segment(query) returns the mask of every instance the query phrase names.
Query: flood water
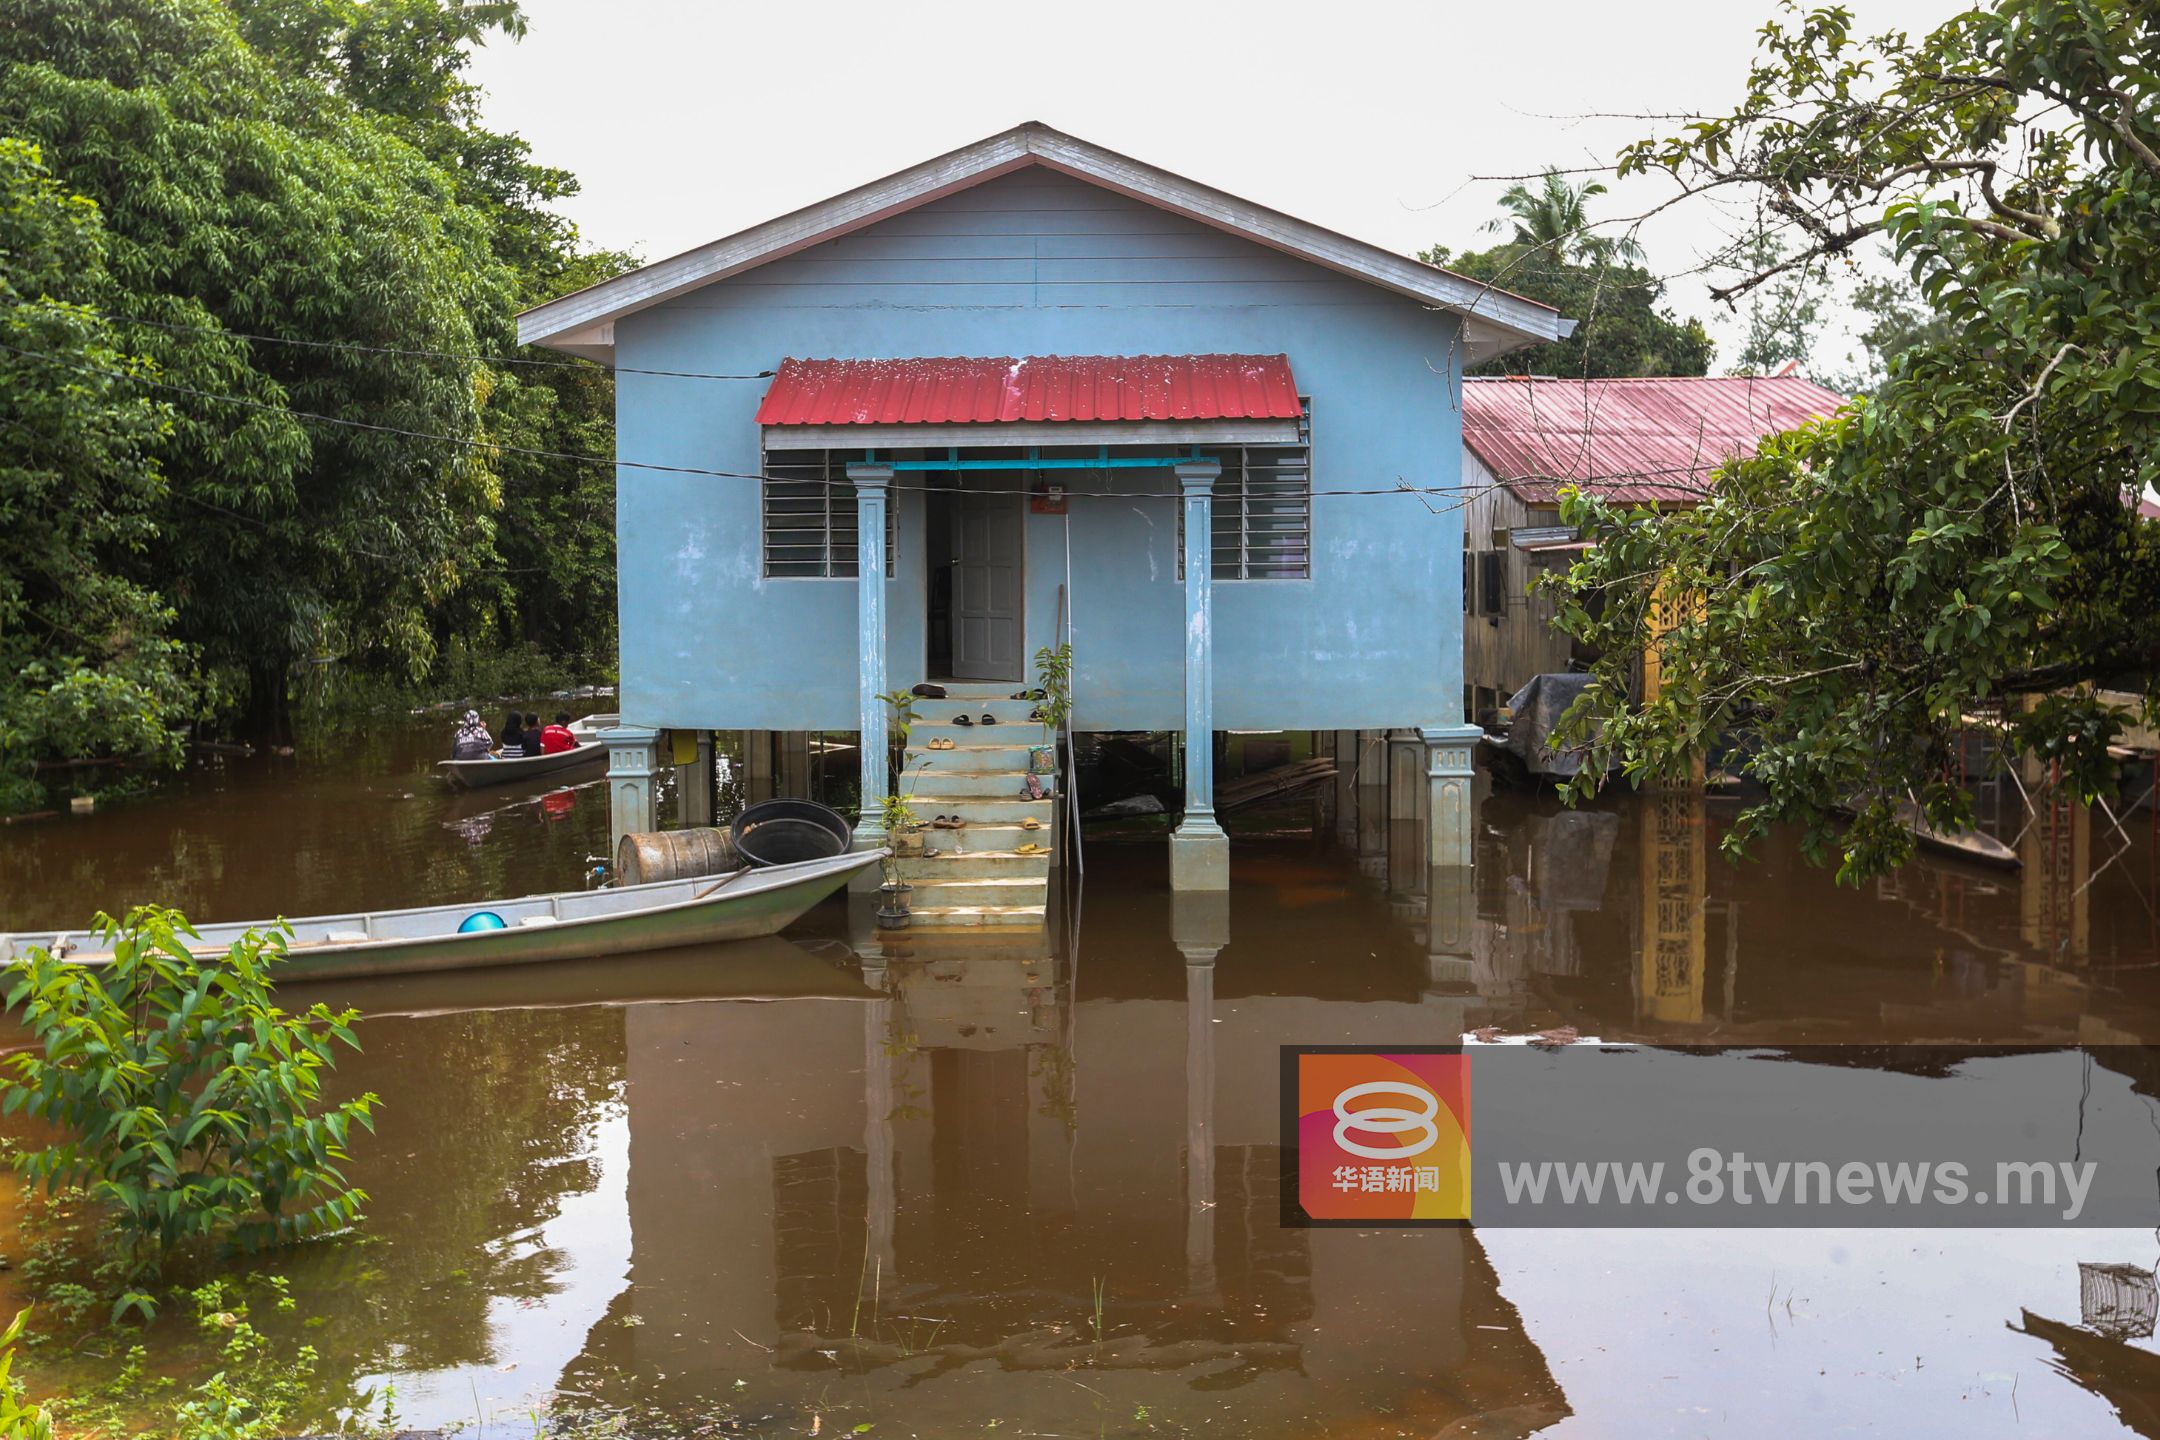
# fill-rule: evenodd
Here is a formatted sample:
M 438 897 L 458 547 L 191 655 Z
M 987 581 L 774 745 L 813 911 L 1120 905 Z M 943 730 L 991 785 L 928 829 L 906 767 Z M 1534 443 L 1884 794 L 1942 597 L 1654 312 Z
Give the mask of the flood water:
M 1352 808 L 1300 834 L 1294 812 L 1235 844 L 1227 899 L 1171 897 L 1160 843 L 1094 844 L 1047 931 L 990 937 L 883 933 L 838 899 L 782 939 L 619 961 L 305 987 L 291 998 L 362 1006 L 365 1052 L 342 1063 L 340 1084 L 381 1093 L 380 1134 L 360 1143 L 352 1177 L 372 1194 L 365 1240 L 299 1251 L 284 1264 L 299 1305 L 263 1327 L 321 1351 L 326 1395 L 392 1384 L 406 1424 L 528 1436 L 546 1412 L 619 1417 L 633 1434 L 1243 1436 L 2160 1435 L 2160 1348 L 2080 1329 L 2079 1261 L 2153 1265 L 2155 1235 L 2105 1231 L 1298 1230 L 1277 1223 L 1279 1045 L 1437 1044 L 1485 1023 L 1647 1042 L 2144 1043 L 2160 1036 L 2151 821 L 2083 817 L 2015 875 L 1923 860 L 1891 881 L 1841 890 L 1776 837 L 1740 867 L 1715 855 L 1735 802 L 1617 798 L 1585 812 L 1506 792 L 1481 798 L 1479 864 L 1467 893 L 1425 873 L 1414 826 Z M 0 833 L 7 927 L 80 923 L 87 909 L 156 896 L 218 920 L 579 885 L 607 836 L 600 790 L 448 799 L 424 784 L 435 731 L 394 726 L 335 757 L 232 764 L 161 800 Z M 42 1352 L 29 1361 L 32 1387 L 65 1393 L 103 1363 Z

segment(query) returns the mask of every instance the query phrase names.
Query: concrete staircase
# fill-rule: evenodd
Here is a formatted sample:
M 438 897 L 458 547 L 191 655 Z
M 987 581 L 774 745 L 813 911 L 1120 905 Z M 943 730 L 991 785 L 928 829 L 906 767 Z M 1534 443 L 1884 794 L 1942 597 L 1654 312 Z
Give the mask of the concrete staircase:
M 1028 718 L 1035 703 L 1005 698 L 1021 687 L 1019 682 L 947 683 L 948 699 L 916 699 L 900 788 L 916 817 L 927 825 L 936 816 L 957 816 L 965 828 L 923 830 L 923 842 L 939 854 L 899 858 L 899 872 L 912 886 L 913 927 L 1041 926 L 1045 923 L 1054 819 L 1053 776 L 1040 776 L 1046 798 L 1032 801 L 1024 796 L 1030 746 L 1044 743 L 1044 726 Z M 1014 852 L 1027 842 L 1042 846 L 1041 852 L 1027 856 Z M 954 749 L 929 749 L 931 740 L 953 740 Z M 953 722 L 963 712 L 976 724 L 964 727 Z M 979 724 L 985 713 L 995 717 L 996 725 Z M 1030 818 L 1041 828 L 1024 828 Z

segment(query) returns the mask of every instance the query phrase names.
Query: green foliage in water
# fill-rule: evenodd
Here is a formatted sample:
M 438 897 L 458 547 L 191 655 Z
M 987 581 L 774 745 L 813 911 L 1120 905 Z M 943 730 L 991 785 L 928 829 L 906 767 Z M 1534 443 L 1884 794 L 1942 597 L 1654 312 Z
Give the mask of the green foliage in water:
M 84 966 L 39 949 L 6 967 L 6 997 L 36 1046 L 11 1058 L 4 1111 L 26 1111 L 59 1132 L 53 1143 L 15 1155 L 17 1169 L 49 1192 L 78 1185 L 109 1215 L 123 1289 L 114 1315 L 155 1310 L 154 1290 L 169 1260 L 182 1249 L 216 1241 L 251 1252 L 354 1224 L 366 1195 L 348 1185 L 340 1168 L 353 1123 L 372 1129 L 373 1093 L 326 1106 L 321 1088 L 339 1042 L 356 1050 L 355 1011 L 333 1012 L 320 1003 L 295 1016 L 273 1002 L 272 970 L 286 957 L 286 932 L 249 932 L 221 955 L 196 953 L 186 942 L 198 938 L 178 912 L 140 906 L 119 922 L 101 914 L 94 928 L 110 963 Z
M 6 438 L 0 449 L 0 811 L 31 809 L 44 801 L 37 763 L 119 753 L 171 763 L 180 755 L 176 727 L 192 717 L 202 697 L 189 651 L 172 637 L 173 612 L 158 592 L 132 575 L 156 532 L 153 515 L 167 491 L 157 452 L 171 430 L 167 410 L 124 377 L 150 373 L 103 319 L 83 306 L 105 288 L 105 235 L 95 206 L 53 180 L 36 145 L 0 137 L 0 431 Z
M 0 172 L 0 404 L 10 455 L 0 459 L 0 510 L 22 555 L 0 555 L 0 577 L 27 574 L 40 588 L 21 619 L 0 586 L 0 636 L 32 653 L 0 655 L 0 761 L 91 753 L 172 759 L 171 721 L 221 715 L 281 737 L 296 667 L 330 655 L 370 675 L 421 683 L 455 642 L 479 654 L 531 645 L 587 671 L 613 655 L 613 468 L 516 450 L 608 458 L 612 448 L 612 377 L 598 366 L 513 364 L 516 310 L 626 268 L 629 256 L 589 250 L 552 206 L 577 188 L 569 174 L 533 163 L 523 140 L 481 126 L 477 91 L 462 75 L 475 45 L 525 31 L 518 5 L 435 0 L 15 0 L 0 23 L 0 137 L 15 137 Z M 10 713 L 14 687 L 58 698 L 24 719 Z M 0 789 L 0 809 L 30 803 Z
M 53 1431 L 50 1419 L 42 1408 L 25 1401 L 22 1383 L 12 1375 L 17 1345 L 21 1338 L 30 1312 L 26 1309 L 18 1313 L 0 1336 L 0 1440 L 51 1440 Z

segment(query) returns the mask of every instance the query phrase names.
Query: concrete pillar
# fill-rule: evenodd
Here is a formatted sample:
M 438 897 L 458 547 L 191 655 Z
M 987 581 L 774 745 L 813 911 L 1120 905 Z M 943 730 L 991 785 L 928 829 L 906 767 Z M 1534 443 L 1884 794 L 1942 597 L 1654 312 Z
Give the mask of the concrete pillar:
M 889 791 L 887 703 L 879 697 L 887 691 L 884 550 L 890 487 L 894 473 L 890 465 L 851 463 L 847 471 L 856 488 L 858 515 L 858 621 L 860 768 L 861 811 L 856 828 L 857 849 L 878 848 L 886 843 L 882 806 Z
M 1185 654 L 1185 779 L 1183 819 L 1170 837 L 1172 890 L 1226 890 L 1228 886 L 1228 841 L 1213 812 L 1212 562 L 1212 488 L 1220 473 L 1219 461 L 1205 460 L 1176 465 L 1175 472 L 1182 494 L 1184 528 Z
M 792 798 L 811 798 L 813 794 L 812 734 L 806 731 L 772 732 L 776 740 L 775 795 Z
M 1460 993 L 1474 985 L 1473 932 L 1476 920 L 1472 869 L 1460 866 L 1435 866 L 1428 872 L 1427 937 L 1428 969 L 1427 995 Z
M 695 735 L 695 758 L 688 763 L 676 763 L 680 823 L 685 827 L 702 827 L 713 825 L 713 788 L 714 742 L 712 732 L 700 729 Z
M 743 775 L 742 796 L 745 806 L 774 798 L 777 793 L 773 757 L 772 732 L 763 730 L 747 730 L 743 732 Z
M 1427 847 L 1429 862 L 1436 867 L 1471 867 L 1474 855 L 1473 753 L 1484 731 L 1474 724 L 1422 727 L 1420 733 L 1427 751 Z
M 1348 730 L 1333 731 L 1333 753 L 1337 769 L 1335 781 L 1335 838 L 1337 843 L 1347 848 L 1355 845 L 1357 836 L 1359 732 Z
M 1230 935 L 1227 891 L 1174 893 L 1171 914 L 1171 937 L 1185 959 L 1188 1021 L 1186 1065 L 1186 1231 L 1187 1295 L 1220 1303 L 1215 1251 L 1215 1182 L 1216 1028 L 1213 1008 L 1215 961 Z
M 626 834 L 652 831 L 657 828 L 653 794 L 653 779 L 658 770 L 657 744 L 659 732 L 651 727 L 620 725 L 601 732 L 601 741 L 607 747 L 611 837 L 610 846 L 611 858 Z

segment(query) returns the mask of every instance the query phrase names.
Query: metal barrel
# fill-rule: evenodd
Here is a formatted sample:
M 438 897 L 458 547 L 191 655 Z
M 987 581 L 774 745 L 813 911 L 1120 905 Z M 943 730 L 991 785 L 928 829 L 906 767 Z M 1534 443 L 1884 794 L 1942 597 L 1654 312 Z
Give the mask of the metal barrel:
M 737 816 L 731 827 L 736 852 L 754 865 L 777 865 L 837 856 L 846 852 L 852 843 L 852 825 L 839 812 L 816 802 L 798 799 L 774 799 L 749 806 Z
M 744 863 L 728 830 L 716 828 L 695 828 L 661 832 L 625 833 L 617 849 L 615 861 L 616 884 L 628 886 L 720 874 L 739 869 Z

